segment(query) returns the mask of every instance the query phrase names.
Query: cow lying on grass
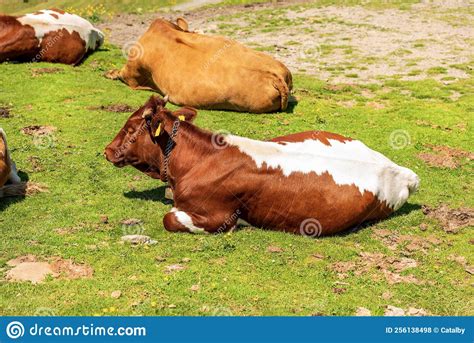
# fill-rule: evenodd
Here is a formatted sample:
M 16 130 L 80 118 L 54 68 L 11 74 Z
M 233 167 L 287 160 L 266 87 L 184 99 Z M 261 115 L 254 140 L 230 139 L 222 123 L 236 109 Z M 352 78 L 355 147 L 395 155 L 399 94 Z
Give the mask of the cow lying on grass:
M 82 61 L 86 54 L 99 48 L 104 39 L 103 33 L 86 20 L 76 15 L 67 13 L 57 9 L 50 9 L 15 17 L 0 14 L 0 62 L 9 61 L 23 61 L 36 62 L 43 61 L 75 65 Z
M 119 167 L 131 165 L 151 176 L 169 182 L 174 194 L 175 206 L 163 219 L 164 227 L 170 232 L 203 232 L 214 233 L 233 229 L 239 218 L 256 227 L 315 236 L 332 234 L 359 225 L 365 221 L 382 219 L 401 207 L 418 187 L 419 179 L 411 170 L 397 165 L 379 153 L 370 149 L 361 142 L 335 134 L 321 131 L 303 132 L 265 142 L 231 135 L 221 136 L 196 127 L 192 122 L 197 113 L 192 108 L 183 108 L 173 112 L 164 108 L 165 104 L 163 100 L 153 97 L 131 116 L 121 131 L 105 151 L 106 158 Z
M 22 185 L 20 177 L 18 176 L 15 163 L 11 159 L 10 154 L 8 148 L 6 136 L 4 130 L 0 128 L 0 198 L 9 196 L 13 196 L 20 195 L 24 194 L 24 186 Z M 11 184 L 6 185 L 7 181 Z
M 171 103 L 199 108 L 230 110 L 257 113 L 280 111 L 287 108 L 289 94 L 292 87 L 292 77 L 290 72 L 283 64 L 266 54 L 251 49 L 235 41 L 217 36 L 208 36 L 188 31 L 188 24 L 182 19 L 178 19 L 178 26 L 166 20 L 158 19 L 153 22 L 148 30 L 130 50 L 128 62 L 119 73 L 111 74 L 111 78 L 119 78 L 133 89 L 146 89 L 158 91 L 162 95 L 168 95 Z

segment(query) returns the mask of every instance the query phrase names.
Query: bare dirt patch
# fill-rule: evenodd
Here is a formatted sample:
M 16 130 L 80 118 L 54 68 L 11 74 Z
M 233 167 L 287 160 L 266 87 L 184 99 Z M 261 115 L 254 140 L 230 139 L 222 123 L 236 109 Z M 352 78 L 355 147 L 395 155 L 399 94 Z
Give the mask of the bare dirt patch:
M 56 68 L 52 67 L 54 68 L 36 68 L 31 70 L 31 73 L 32 77 L 36 77 L 45 74 L 52 74 L 61 72 L 64 69 L 60 68 Z
M 4 197 L 18 197 L 30 196 L 34 195 L 38 193 L 47 192 L 48 190 L 47 186 L 39 183 L 29 181 L 27 182 L 21 182 L 17 184 L 13 184 L 5 186 L 2 188 L 0 188 L 0 194 Z
M 425 215 L 431 218 L 438 220 L 442 227 L 445 232 L 452 233 L 457 233 L 461 229 L 470 226 L 474 226 L 474 209 L 472 208 L 465 207 L 457 209 L 452 209 L 444 204 L 439 207 L 433 208 L 427 206 L 423 206 L 422 210 Z
M 32 125 L 22 128 L 21 131 L 22 133 L 28 135 L 32 136 L 36 136 L 51 135 L 56 129 L 55 127 L 51 126 Z
M 38 193 L 48 192 L 48 188 L 46 185 L 39 183 L 29 181 L 26 183 L 25 194 L 25 195 L 30 196 L 34 195 Z
M 474 266 L 468 264 L 466 257 L 458 255 L 451 255 L 447 258 L 450 260 L 456 262 L 462 266 L 466 272 L 472 275 L 474 274 Z
M 280 247 L 271 245 L 267 247 L 267 252 L 272 253 L 281 253 L 285 251 Z
M 428 253 L 430 249 L 439 245 L 443 242 L 434 236 L 421 237 L 414 235 L 401 235 L 394 231 L 385 229 L 374 229 L 374 238 L 381 240 L 384 245 L 390 250 L 395 251 L 398 249 L 402 249 L 405 255 L 410 255 L 414 253 L 419 252 L 426 254 Z
M 421 284 L 422 282 L 412 275 L 401 275 L 401 273 L 410 268 L 416 268 L 418 264 L 416 260 L 404 257 L 397 257 L 387 256 L 381 253 L 361 252 L 356 260 L 338 262 L 331 264 L 331 269 L 336 272 L 339 279 L 346 279 L 351 272 L 356 276 L 364 275 L 372 272 L 373 278 L 378 279 L 383 276 L 389 284 L 406 283 L 410 283 Z
M 50 262 L 44 261 L 39 261 L 37 257 L 33 255 L 26 255 L 18 257 L 7 262 L 8 266 L 13 267 L 6 274 L 6 279 L 11 282 L 28 281 L 34 284 L 41 283 L 49 276 L 56 278 L 61 277 L 69 279 L 87 278 L 92 277 L 93 270 L 90 266 L 83 264 L 78 264 L 70 260 L 65 260 L 58 257 L 50 258 Z
M 120 46 L 137 40 L 158 16 L 173 20 L 180 16 L 188 19 L 191 30 L 198 30 L 208 34 L 226 35 L 252 47 L 260 48 L 285 63 L 291 71 L 309 74 L 333 83 L 380 83 L 383 76 L 396 76 L 404 80 L 417 80 L 430 77 L 440 80 L 447 77 L 457 79 L 470 77 L 467 72 L 452 66 L 471 62 L 473 52 L 472 39 L 474 35 L 474 17 L 469 11 L 468 2 L 424 2 L 402 10 L 392 8 L 383 10 L 366 8 L 361 6 L 307 6 L 302 2 L 286 2 L 207 8 L 190 11 L 166 12 L 142 15 L 118 15 L 98 26 L 107 33 L 109 41 Z M 446 20 L 446 12 L 455 10 L 459 20 L 453 21 Z M 442 68 L 438 74 L 432 68 Z M 265 10 L 270 8 L 278 10 L 271 12 Z
M 385 316 L 425 316 L 429 314 L 424 310 L 425 309 L 411 307 L 406 310 L 390 305 L 388 305 L 385 310 L 384 315 Z
M 439 146 L 429 145 L 426 147 L 431 148 L 432 152 L 426 152 L 418 154 L 418 158 L 422 159 L 426 163 L 430 166 L 434 167 L 443 168 L 454 169 L 458 168 L 463 165 L 464 161 L 470 161 L 474 160 L 474 153 L 458 149 L 445 146 Z
M 110 105 L 107 105 L 93 106 L 86 108 L 89 110 L 100 110 L 105 111 L 118 113 L 122 113 L 133 112 L 134 108 L 126 104 L 114 104 Z
M 60 258 L 55 258 L 51 264 L 51 267 L 56 274 L 62 277 L 69 279 L 89 278 L 93 276 L 93 268 L 85 264 L 78 264 L 73 261 L 69 259 L 64 260 Z
M 9 118 L 11 117 L 11 113 L 9 108 L 7 107 L 1 107 L 0 105 L 0 117 L 3 118 Z
M 185 270 L 186 268 L 186 266 L 179 264 L 172 264 L 174 265 L 169 265 L 165 267 L 165 273 L 171 274 L 172 273 L 179 271 Z

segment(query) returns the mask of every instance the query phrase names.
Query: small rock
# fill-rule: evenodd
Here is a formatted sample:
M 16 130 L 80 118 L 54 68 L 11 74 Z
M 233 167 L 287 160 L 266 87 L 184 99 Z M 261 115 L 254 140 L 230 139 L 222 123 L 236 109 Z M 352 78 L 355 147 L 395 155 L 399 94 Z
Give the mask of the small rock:
M 174 304 L 170 304 L 169 306 L 168 304 L 168 308 L 172 309 L 178 307 Z
M 324 259 L 324 255 L 316 253 L 314 254 L 313 254 L 310 256 L 316 259 L 320 260 Z
M 346 292 L 346 288 L 333 288 L 333 292 L 336 294 L 341 294 Z
M 117 299 L 121 297 L 122 293 L 120 290 L 115 290 L 117 291 L 113 291 L 111 294 L 111 297 L 115 299 Z
M 155 256 L 155 260 L 158 262 L 162 262 L 166 261 L 166 258 L 161 256 L 157 256 L 156 258 Z
M 190 289 L 191 291 L 196 292 L 200 290 L 200 285 L 196 284 L 194 285 L 192 285 Z
M 167 273 L 171 273 L 177 271 L 184 270 L 185 268 L 186 267 L 179 264 L 173 264 L 175 265 L 170 265 L 165 267 L 165 272 Z
M 358 307 L 356 311 L 355 316 L 371 316 L 371 311 L 366 308 L 362 307 Z
M 100 222 L 104 224 L 108 224 L 109 221 L 108 216 L 105 215 L 101 215 L 100 218 Z
M 190 258 L 184 257 L 186 258 L 182 258 L 181 262 L 186 263 L 188 263 L 192 260 Z
M 421 231 L 426 231 L 428 227 L 429 226 L 425 223 L 421 223 L 419 227 Z
M 121 240 L 124 242 L 136 245 L 138 244 L 142 244 L 151 245 L 157 244 L 157 240 L 152 240 L 149 236 L 143 235 L 126 235 L 121 237 Z
M 131 218 L 129 219 L 123 220 L 122 219 L 121 224 L 129 226 L 137 225 L 142 223 L 143 222 L 139 219 Z
M 423 309 L 419 309 L 411 307 L 410 307 L 407 312 L 407 315 L 412 316 L 426 316 L 427 314 L 425 310 Z
M 267 252 L 272 253 L 280 253 L 284 251 L 283 249 L 277 246 L 268 246 L 267 248 Z
M 466 266 L 465 269 L 465 271 L 472 275 L 474 275 L 474 266 Z
M 384 316 L 405 316 L 405 312 L 403 309 L 390 305 L 388 305 L 385 311 Z

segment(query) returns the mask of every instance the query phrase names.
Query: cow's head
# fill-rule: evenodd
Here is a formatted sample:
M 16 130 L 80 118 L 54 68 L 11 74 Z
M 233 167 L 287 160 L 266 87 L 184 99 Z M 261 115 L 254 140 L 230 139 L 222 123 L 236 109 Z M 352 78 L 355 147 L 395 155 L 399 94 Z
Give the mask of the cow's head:
M 160 169 L 163 158 L 163 154 L 158 143 L 161 141 L 166 142 L 169 136 L 164 128 L 161 135 L 156 135 L 156 131 L 165 116 L 168 118 L 181 118 L 187 121 L 192 121 L 197 114 L 196 110 L 188 107 L 185 107 L 172 112 L 165 109 L 166 101 L 156 96 L 152 96 L 142 107 L 132 114 L 123 127 L 114 139 L 106 148 L 104 153 L 107 160 L 118 167 L 122 167 L 130 165 L 143 172 L 152 178 L 161 179 Z

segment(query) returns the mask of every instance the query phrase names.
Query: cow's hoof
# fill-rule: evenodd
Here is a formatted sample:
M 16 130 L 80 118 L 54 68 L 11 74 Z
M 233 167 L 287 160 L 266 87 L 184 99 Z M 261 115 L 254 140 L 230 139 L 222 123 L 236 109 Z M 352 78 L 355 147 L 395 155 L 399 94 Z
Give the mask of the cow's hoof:
M 116 69 L 112 69 L 114 70 L 110 70 L 104 73 L 104 77 L 108 79 L 115 80 L 119 80 L 120 78 L 120 70 Z
M 173 202 L 174 198 L 173 192 L 171 188 L 172 187 L 167 187 L 165 190 L 165 198 L 169 200 L 172 200 Z

